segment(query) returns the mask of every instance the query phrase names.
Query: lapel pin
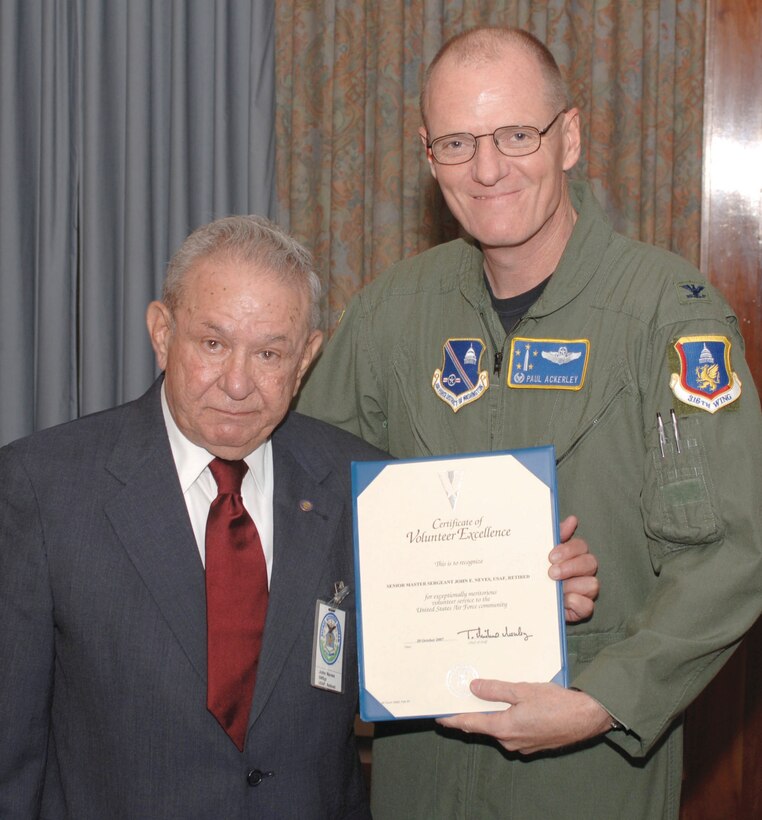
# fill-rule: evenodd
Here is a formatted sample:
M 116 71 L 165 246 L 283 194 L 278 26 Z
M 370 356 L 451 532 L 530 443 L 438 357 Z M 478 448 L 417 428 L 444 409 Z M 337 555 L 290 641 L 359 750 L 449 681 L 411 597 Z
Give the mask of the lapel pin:
M 311 501 L 306 499 L 302 499 L 299 503 L 299 508 L 304 512 L 309 512 L 313 510 L 314 506 Z

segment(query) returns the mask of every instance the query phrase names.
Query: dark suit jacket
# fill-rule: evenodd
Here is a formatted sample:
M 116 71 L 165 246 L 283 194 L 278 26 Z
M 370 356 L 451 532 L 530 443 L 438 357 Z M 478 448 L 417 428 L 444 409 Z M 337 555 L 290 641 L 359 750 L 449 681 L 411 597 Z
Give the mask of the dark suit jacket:
M 353 586 L 349 460 L 375 458 L 380 454 L 357 439 L 315 420 L 292 413 L 273 435 L 274 482 L 274 558 L 267 620 L 245 751 L 240 753 L 206 708 L 206 638 L 204 573 L 178 481 L 162 416 L 158 382 L 138 401 L 33 435 L 0 450 L 0 818 L 131 818 L 190 820 L 194 818 L 360 818 L 369 816 L 352 731 L 358 697 L 353 596 L 348 599 L 344 695 L 311 688 L 310 675 L 315 599 L 328 597 L 338 579 Z M 300 500 L 312 501 L 312 511 L 302 511 Z

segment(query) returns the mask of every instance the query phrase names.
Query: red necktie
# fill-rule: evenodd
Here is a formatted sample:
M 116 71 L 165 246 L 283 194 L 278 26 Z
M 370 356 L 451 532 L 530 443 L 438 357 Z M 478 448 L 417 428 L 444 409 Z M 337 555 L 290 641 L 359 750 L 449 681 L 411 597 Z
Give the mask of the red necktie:
M 218 487 L 218 495 L 211 504 L 206 529 L 205 559 L 206 571 L 208 671 L 207 707 L 234 742 L 239 751 L 243 751 L 266 615 L 268 596 L 267 570 L 259 536 L 255 524 L 243 505 L 241 494 L 241 482 L 248 468 L 244 461 L 228 461 L 216 458 L 209 465 Z

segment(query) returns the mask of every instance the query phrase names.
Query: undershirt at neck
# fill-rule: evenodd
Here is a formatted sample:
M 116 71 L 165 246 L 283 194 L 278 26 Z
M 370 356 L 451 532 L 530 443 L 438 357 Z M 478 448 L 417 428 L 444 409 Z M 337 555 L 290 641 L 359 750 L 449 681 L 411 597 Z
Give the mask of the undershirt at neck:
M 488 278 L 485 271 L 484 279 L 491 301 L 493 308 L 498 315 L 507 335 L 510 336 L 521 319 L 542 293 L 551 277 L 548 277 L 530 290 L 512 297 L 504 298 L 497 298 L 492 291 Z

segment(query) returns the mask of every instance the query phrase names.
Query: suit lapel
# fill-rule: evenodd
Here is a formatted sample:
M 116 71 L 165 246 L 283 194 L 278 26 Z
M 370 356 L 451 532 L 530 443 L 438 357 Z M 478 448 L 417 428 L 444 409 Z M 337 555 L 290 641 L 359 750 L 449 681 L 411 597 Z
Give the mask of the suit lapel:
M 206 681 L 206 628 L 204 572 L 180 487 L 161 411 L 158 381 L 148 394 L 128 408 L 128 417 L 107 467 L 125 485 L 106 507 L 106 512 L 116 533 L 166 621 L 201 678 Z
M 119 539 L 154 600 L 205 686 L 206 676 L 206 608 L 204 572 L 182 494 L 162 416 L 158 381 L 144 397 L 125 409 L 126 421 L 106 467 L 124 486 L 106 506 L 106 512 Z M 296 640 L 313 627 L 311 617 L 316 599 L 328 597 L 337 578 L 325 579 L 325 564 L 344 511 L 344 501 L 326 487 L 328 468 L 317 465 L 302 455 L 304 442 L 292 443 L 288 434 L 273 437 L 274 498 L 273 517 L 274 555 L 266 627 L 249 724 L 259 717 L 276 684 Z
M 273 566 L 265 634 L 249 724 L 259 716 L 276 683 L 291 649 L 304 630 L 312 630 L 311 616 L 316 598 L 327 598 L 332 591 L 330 584 L 341 579 L 325 580 L 325 561 L 335 539 L 335 534 L 343 512 L 343 502 L 319 483 L 324 476 L 315 476 L 312 466 L 305 466 L 276 436 L 273 441 L 274 481 L 274 533 Z M 310 602 L 306 609 L 303 601 Z

